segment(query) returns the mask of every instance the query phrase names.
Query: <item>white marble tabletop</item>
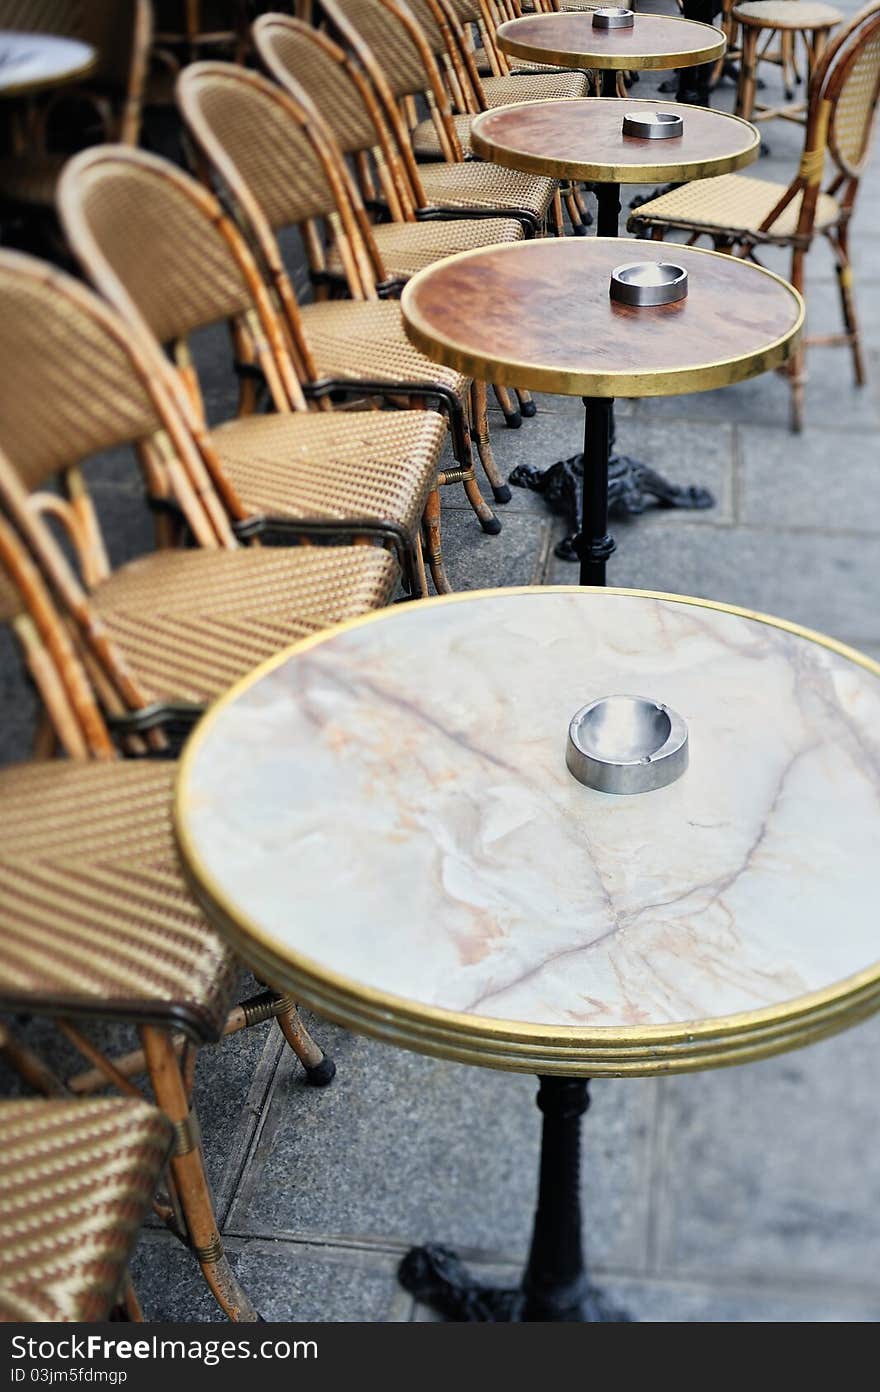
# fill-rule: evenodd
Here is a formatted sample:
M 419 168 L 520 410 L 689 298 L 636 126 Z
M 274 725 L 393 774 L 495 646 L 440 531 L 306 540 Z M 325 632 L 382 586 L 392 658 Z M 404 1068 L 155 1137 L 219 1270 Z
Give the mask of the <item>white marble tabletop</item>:
M 87 75 L 95 65 L 96 51 L 94 47 L 81 41 L 57 35 L 0 29 L 0 96 L 16 96 L 66 83 Z
M 247 680 L 206 717 L 187 746 L 178 787 L 178 833 L 197 891 L 250 963 L 325 1013 L 401 1044 L 495 1066 L 561 1072 L 650 1072 L 731 1062 L 801 1043 L 852 1021 L 880 1004 L 878 877 L 880 870 L 880 667 L 796 629 L 706 604 L 620 591 L 561 588 L 495 592 L 397 608 L 307 643 Z M 626 798 L 594 792 L 575 781 L 564 763 L 568 722 L 579 706 L 617 691 L 652 697 L 682 714 L 689 728 L 690 767 L 677 783 Z

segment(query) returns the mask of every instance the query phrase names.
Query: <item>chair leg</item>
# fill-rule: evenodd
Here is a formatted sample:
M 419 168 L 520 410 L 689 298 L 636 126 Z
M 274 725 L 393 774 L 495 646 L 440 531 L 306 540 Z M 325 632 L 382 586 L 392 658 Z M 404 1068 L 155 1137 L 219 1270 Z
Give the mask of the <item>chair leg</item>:
M 838 258 L 836 268 L 843 318 L 852 353 L 855 379 L 857 385 L 862 386 L 866 383 L 866 371 L 853 290 L 853 271 L 849 258 L 845 231 L 839 237 L 835 250 Z
M 505 483 L 495 460 L 491 442 L 487 408 L 487 390 L 485 382 L 473 380 L 470 390 L 470 399 L 474 438 L 481 463 L 492 490 L 495 501 L 502 504 L 511 501 L 511 492 L 509 486 Z
M 333 1061 L 311 1037 L 303 1024 L 295 1003 L 289 997 L 283 997 L 286 1009 L 280 1010 L 276 1017 L 278 1025 L 286 1041 L 301 1062 L 309 1084 L 318 1087 L 327 1086 L 335 1076 L 336 1067 Z
M 533 418 L 537 413 L 537 407 L 529 391 L 517 389 L 516 395 L 519 402 L 523 418 Z
M 242 1322 L 256 1322 L 261 1318 L 234 1275 L 225 1254 L 217 1225 L 194 1114 L 190 1108 L 185 1085 L 170 1035 L 152 1026 L 144 1026 L 140 1031 L 148 1069 L 157 1104 L 170 1118 L 177 1134 L 175 1149 L 170 1162 L 170 1168 L 186 1224 L 189 1240 L 210 1290 L 230 1320 Z
M 505 387 L 493 384 L 493 391 L 499 406 L 505 416 L 505 423 L 508 428 L 520 428 L 522 421 L 521 411 L 514 404 L 510 391 Z
M 753 28 L 744 27 L 742 53 L 740 63 L 740 76 L 735 110 L 737 115 L 747 120 L 751 119 L 754 106 L 756 86 L 757 46 L 759 31 Z
M 446 575 L 442 553 L 442 545 L 439 491 L 435 488 L 429 495 L 426 502 L 422 520 L 429 567 L 437 594 L 453 593 L 452 587 Z

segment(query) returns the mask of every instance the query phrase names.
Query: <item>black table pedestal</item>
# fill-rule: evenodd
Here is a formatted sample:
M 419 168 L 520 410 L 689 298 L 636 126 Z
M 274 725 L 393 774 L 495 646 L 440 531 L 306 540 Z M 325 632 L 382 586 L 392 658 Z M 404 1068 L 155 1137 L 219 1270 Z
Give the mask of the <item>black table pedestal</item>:
M 580 1199 L 580 1119 L 589 1106 L 588 1081 L 543 1075 L 536 1100 L 544 1116 L 538 1197 L 530 1252 L 520 1289 L 491 1288 L 474 1282 L 453 1251 L 434 1244 L 412 1249 L 401 1262 L 398 1279 L 407 1291 L 452 1322 L 626 1322 L 631 1317 L 617 1309 L 590 1284 L 583 1259 Z

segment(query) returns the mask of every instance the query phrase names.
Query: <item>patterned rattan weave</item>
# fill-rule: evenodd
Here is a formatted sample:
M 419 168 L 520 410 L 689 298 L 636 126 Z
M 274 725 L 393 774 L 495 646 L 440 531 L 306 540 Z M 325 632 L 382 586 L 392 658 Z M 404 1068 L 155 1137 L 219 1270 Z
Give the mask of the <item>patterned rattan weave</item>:
M 578 72 L 554 74 L 527 74 L 496 78 L 492 77 L 483 80 L 487 109 L 508 104 L 582 97 L 586 95 L 586 79 Z M 418 157 L 424 159 L 441 159 L 442 155 L 436 130 L 431 120 L 420 122 L 413 132 L 413 147 Z M 467 149 L 472 115 L 455 115 L 453 119 L 460 142 Z
M 119 1293 L 126 1266 L 170 1148 L 173 1131 L 167 1118 L 156 1108 L 132 1099 L 5 1101 L 0 1108 L 0 1321 L 91 1321 L 107 1319 Z
M 404 331 L 397 301 L 351 301 L 328 300 L 305 305 L 302 309 L 303 330 L 319 377 L 356 380 L 385 380 L 405 391 L 407 382 L 432 381 L 443 385 L 458 398 L 464 394 L 469 380 L 462 375 L 434 363 L 412 345 Z M 411 229 L 416 233 L 427 233 L 422 242 L 441 241 L 445 225 L 441 223 L 387 225 L 390 231 Z M 513 241 L 521 238 L 520 225 L 499 219 L 502 229 L 513 227 L 517 235 L 501 236 L 490 241 Z M 468 245 L 485 246 L 490 239 L 477 233 Z M 453 224 L 452 231 L 463 227 L 466 232 L 472 225 L 465 222 Z M 439 251 L 428 261 L 433 261 L 448 253 Z M 406 246 L 413 245 L 408 239 L 400 238 Z
M 283 15 L 264 16 L 255 26 L 254 33 L 257 50 L 272 74 L 281 82 L 286 74 L 311 96 L 345 154 L 371 149 L 379 143 L 379 133 L 345 64 L 342 52 L 323 35 L 319 35 L 307 25 Z
M 399 573 L 390 553 L 376 547 L 318 547 L 287 549 L 269 548 L 233 552 L 165 551 L 143 557 L 117 570 L 93 595 L 93 605 L 145 690 L 154 699 L 205 705 L 259 661 L 309 633 L 390 602 Z M 292 476 L 276 453 L 260 456 L 258 441 L 242 451 L 240 469 L 243 486 L 251 482 L 258 499 L 271 494 L 272 509 L 278 511 L 278 495 Z M 313 491 L 323 515 L 327 515 L 326 492 L 317 480 Z M 304 418 L 304 423 L 328 421 L 332 435 L 333 416 Z M 295 500 L 305 509 L 307 483 Z M 271 426 L 282 418 L 251 418 Z M 296 448 L 303 452 L 302 435 Z
M 170 814 L 173 764 L 136 761 L 93 763 L 53 762 L 8 767 L 0 772 L 0 797 L 16 814 L 7 819 L 0 856 L 0 998 L 3 1009 L 55 1014 L 94 1014 L 182 1028 L 196 1039 L 216 1040 L 222 1031 L 238 972 L 233 954 L 209 928 L 186 887 L 177 860 Z
M 539 221 L 545 217 L 552 201 L 556 187 L 554 179 L 505 169 L 493 164 L 473 162 L 459 164 L 437 163 L 420 166 L 421 181 L 429 202 L 436 207 L 462 210 L 476 207 L 497 209 L 500 213 L 523 209 Z
M 512 219 L 494 218 L 490 219 L 457 219 L 446 221 L 433 220 L 421 223 L 389 223 L 377 225 L 372 232 L 389 275 L 402 279 L 408 278 L 421 269 L 446 256 L 498 242 L 521 241 L 523 234 L 521 224 Z M 335 251 L 328 256 L 328 270 L 339 274 L 342 266 Z
M 640 219 L 646 208 L 645 220 L 658 221 L 668 225 L 723 235 L 730 224 L 731 212 L 735 208 L 738 226 L 756 236 L 788 240 L 796 233 L 803 193 L 797 195 L 782 211 L 765 234 L 761 234 L 762 225 L 786 193 L 787 186 L 747 175 L 731 174 L 685 184 L 640 207 L 636 216 Z M 839 217 L 839 208 L 835 198 L 821 193 L 817 200 L 815 226 L 819 229 L 835 224 Z

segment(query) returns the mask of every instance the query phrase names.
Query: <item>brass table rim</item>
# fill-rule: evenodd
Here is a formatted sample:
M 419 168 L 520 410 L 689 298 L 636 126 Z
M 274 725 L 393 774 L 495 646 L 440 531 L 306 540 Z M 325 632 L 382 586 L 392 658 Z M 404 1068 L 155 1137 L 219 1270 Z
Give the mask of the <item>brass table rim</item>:
M 671 1024 L 626 1027 L 545 1025 L 469 1014 L 417 1003 L 325 968 L 304 954 L 290 951 L 281 956 L 277 941 L 229 898 L 206 867 L 192 841 L 187 820 L 191 769 L 219 714 L 249 688 L 289 660 L 351 630 L 396 620 L 397 610 L 391 607 L 345 622 L 304 639 L 262 663 L 215 702 L 196 727 L 181 756 L 175 788 L 173 816 L 176 837 L 187 878 L 210 918 L 220 924 L 246 962 L 258 968 L 274 987 L 289 991 L 333 1020 L 356 1030 L 416 1051 L 510 1071 L 549 1072 L 573 1076 L 669 1073 L 734 1064 L 797 1047 L 839 1030 L 880 1009 L 880 961 L 825 988 L 758 1010 Z M 690 596 L 635 589 L 553 585 L 476 590 L 419 601 L 420 607 L 432 608 L 482 599 L 559 594 L 635 597 L 704 608 L 763 623 L 828 649 L 880 678 L 880 663 L 837 640 L 796 623 L 742 607 Z
M 496 38 L 499 48 L 509 56 L 566 67 L 584 67 L 622 71 L 627 69 L 660 70 L 692 66 L 715 60 L 723 54 L 727 46 L 726 36 L 712 25 L 676 16 L 641 15 L 642 20 L 656 18 L 687 25 L 707 31 L 706 48 L 658 54 L 641 54 L 633 50 L 625 54 L 607 54 L 567 49 L 555 50 L 511 37 L 515 25 L 533 22 L 538 18 L 551 20 L 557 17 L 556 13 L 542 15 L 530 15 L 507 21 L 496 29 Z M 633 30 L 601 31 L 610 35 L 631 34 Z M 573 17 L 573 12 L 558 12 L 559 16 Z
M 647 372 L 642 369 L 608 372 L 562 367 L 553 367 L 496 356 L 489 358 L 452 339 L 438 337 L 435 330 L 413 310 L 413 300 L 422 281 L 454 263 L 486 255 L 531 254 L 526 248 L 547 249 L 548 240 L 538 239 L 464 251 L 422 269 L 405 285 L 400 302 L 405 331 L 415 346 L 434 361 L 468 375 L 506 385 L 542 389 L 555 394 L 601 397 L 656 397 L 705 391 L 736 383 L 783 365 L 801 338 L 805 316 L 805 303 L 799 292 L 781 276 L 762 266 L 750 265 L 750 270 L 776 281 L 790 296 L 799 310 L 795 324 L 785 334 L 753 352 L 702 364 Z M 628 249 L 659 245 L 627 238 L 593 238 L 564 240 L 557 244 L 583 248 L 602 241 L 620 248 L 620 262 L 639 259 L 638 255 L 628 256 Z M 726 253 L 702 248 L 666 243 L 667 254 L 679 249 L 689 254 L 735 260 Z
M 761 135 L 753 124 L 736 115 L 711 109 L 712 114 L 747 128 L 751 133 L 751 143 L 741 151 L 730 155 L 685 161 L 675 160 L 671 155 L 665 162 L 657 158 L 651 164 L 617 163 L 545 156 L 496 143 L 482 134 L 482 129 L 492 118 L 509 111 L 545 106 L 558 106 L 558 102 L 545 101 L 536 103 L 515 103 L 493 108 L 475 117 L 470 130 L 470 141 L 473 150 L 480 158 L 515 170 L 561 178 L 575 178 L 589 181 L 621 183 L 680 182 L 732 173 L 754 162 L 759 155 Z M 687 113 L 695 109 L 689 104 L 658 100 L 609 97 L 567 98 L 566 105 L 594 106 L 598 103 L 613 103 L 623 118 L 624 111 L 640 108 Z M 672 146 L 674 141 L 650 141 L 652 146 Z M 661 151 L 653 148 L 652 154 L 659 156 Z
M 12 99 L 75 82 L 90 75 L 97 65 L 98 53 L 94 46 L 83 40 L 64 35 L 9 29 L 0 26 L 0 49 L 5 35 L 45 44 L 47 40 L 53 43 L 61 42 L 84 50 L 84 57 L 76 66 L 62 72 L 33 78 L 22 83 L 0 84 L 0 99 Z

